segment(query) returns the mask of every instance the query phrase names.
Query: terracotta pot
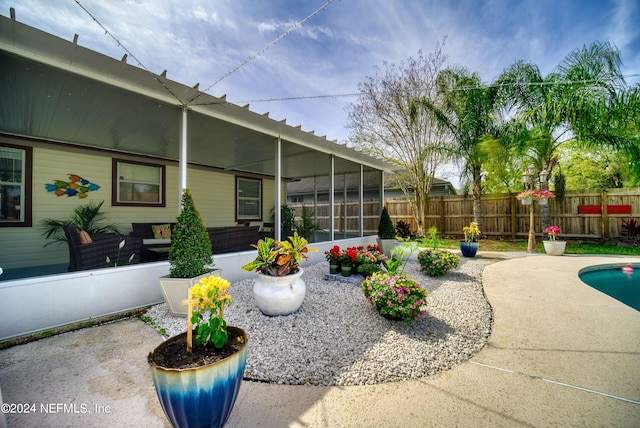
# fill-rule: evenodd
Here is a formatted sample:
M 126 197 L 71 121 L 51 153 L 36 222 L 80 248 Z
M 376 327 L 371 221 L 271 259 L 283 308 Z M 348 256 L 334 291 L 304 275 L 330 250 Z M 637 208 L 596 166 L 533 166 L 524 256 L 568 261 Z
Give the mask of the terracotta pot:
M 171 338 L 159 345 L 149 357 L 153 380 L 158 397 L 165 414 L 173 427 L 221 427 L 226 423 L 234 405 L 242 382 L 246 361 L 248 336 L 244 330 L 236 327 L 227 327 L 228 333 L 244 337 L 244 343 L 239 351 L 220 361 L 199 367 L 188 369 L 175 369 L 158 366 L 150 360 L 154 354 L 167 345 L 176 341 L 184 341 L 186 349 L 186 332 Z

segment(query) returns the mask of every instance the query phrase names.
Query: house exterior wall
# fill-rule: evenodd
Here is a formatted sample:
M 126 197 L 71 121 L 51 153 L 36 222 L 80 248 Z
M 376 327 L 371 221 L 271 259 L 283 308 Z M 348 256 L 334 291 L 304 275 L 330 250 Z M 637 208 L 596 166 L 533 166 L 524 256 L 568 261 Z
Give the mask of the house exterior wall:
M 132 230 L 131 222 L 172 222 L 177 217 L 180 195 L 178 180 L 178 167 L 176 163 L 109 152 L 38 142 L 0 138 L 0 144 L 5 143 L 33 147 L 33 177 L 32 204 L 33 222 L 32 227 L 0 227 L 0 265 L 3 269 L 67 263 L 69 255 L 66 245 L 51 244 L 44 248 L 46 242 L 40 225 L 43 219 L 67 219 L 71 216 L 75 207 L 92 202 L 105 201 L 100 211 L 107 214 L 106 221 L 117 225 L 122 233 L 127 234 Z M 112 162 L 113 157 L 120 159 L 141 161 L 166 165 L 166 207 L 133 207 L 111 206 L 112 176 L 111 178 Z M 235 175 L 201 167 L 189 167 L 187 175 L 188 185 L 205 224 L 210 227 L 235 225 Z M 45 185 L 58 180 L 68 181 L 68 174 L 76 174 L 100 186 L 99 190 L 89 192 L 87 198 L 59 196 L 47 191 Z M 269 222 L 274 204 L 275 186 L 274 180 L 264 177 L 263 182 L 263 221 Z

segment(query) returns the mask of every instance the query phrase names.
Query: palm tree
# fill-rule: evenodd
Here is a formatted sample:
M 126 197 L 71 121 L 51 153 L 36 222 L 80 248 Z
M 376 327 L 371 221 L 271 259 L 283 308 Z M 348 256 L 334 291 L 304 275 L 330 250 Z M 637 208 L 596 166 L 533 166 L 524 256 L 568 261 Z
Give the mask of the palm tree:
M 575 50 L 565 57 L 555 71 L 544 77 L 536 65 L 519 61 L 508 67 L 496 81 L 502 106 L 506 111 L 515 112 L 515 120 L 526 136 L 521 142 L 519 151 L 524 164 L 533 163 L 539 171 L 546 170 L 550 177 L 558 164 L 558 147 L 566 142 L 575 140 L 582 144 L 599 145 L 604 144 L 627 150 L 637 150 L 638 134 L 632 132 L 624 122 L 628 119 L 628 108 L 633 105 L 637 112 L 637 90 L 628 92 L 620 67 L 622 58 L 617 48 L 609 43 L 596 42 L 591 45 Z M 550 224 L 549 206 L 543 206 L 541 211 L 543 228 Z
M 497 95 L 497 89 L 483 84 L 479 75 L 463 67 L 450 67 L 440 72 L 436 81 L 438 98 L 443 103 L 439 106 L 427 99 L 423 100 L 424 107 L 435 115 L 438 122 L 448 133 L 455 142 L 454 157 L 462 162 L 462 176 L 470 179 L 473 184 L 473 192 L 474 204 L 473 208 L 474 220 L 482 231 L 481 212 L 482 178 L 483 164 L 487 159 L 487 152 L 482 149 L 482 141 L 488 138 L 497 138 L 497 120 L 495 115 Z
M 116 223 L 102 224 L 107 220 L 108 214 L 100 211 L 104 201 L 99 202 L 90 202 L 85 205 L 81 205 L 74 208 L 72 217 L 66 220 L 50 219 L 51 218 L 43 219 L 40 223 L 40 227 L 43 231 L 43 236 L 52 242 L 45 243 L 45 247 L 51 244 L 66 242 L 66 237 L 63 231 L 64 226 L 72 226 L 79 230 L 83 230 L 90 234 L 101 233 L 120 233 Z

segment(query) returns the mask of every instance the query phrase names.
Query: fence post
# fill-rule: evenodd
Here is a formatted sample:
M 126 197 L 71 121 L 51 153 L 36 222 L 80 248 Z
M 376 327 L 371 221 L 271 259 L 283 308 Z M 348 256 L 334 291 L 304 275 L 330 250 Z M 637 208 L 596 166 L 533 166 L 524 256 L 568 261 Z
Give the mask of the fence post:
M 445 220 L 445 203 L 444 196 L 440 196 L 440 218 L 438 230 L 443 231 L 445 231 L 445 225 L 446 227 Z
M 511 237 L 514 241 L 517 237 L 517 229 L 518 225 L 517 216 L 517 207 L 516 200 L 513 194 L 509 194 L 511 211 Z
M 600 196 L 601 198 L 601 235 L 603 239 L 609 236 L 609 232 L 608 203 L 608 196 L 605 191 L 602 191 Z

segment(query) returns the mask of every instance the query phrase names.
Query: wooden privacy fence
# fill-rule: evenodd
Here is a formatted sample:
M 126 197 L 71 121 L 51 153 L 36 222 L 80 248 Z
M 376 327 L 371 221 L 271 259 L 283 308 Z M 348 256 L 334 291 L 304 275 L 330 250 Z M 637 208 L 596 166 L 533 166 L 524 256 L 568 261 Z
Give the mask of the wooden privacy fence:
M 600 192 L 573 192 L 566 194 L 562 201 L 554 199 L 549 200 L 551 224 L 559 226 L 563 237 L 574 238 L 603 238 L 624 236 L 626 232 L 622 222 L 632 218 L 640 219 L 640 188 L 635 190 Z M 526 238 L 529 230 L 529 207 L 515 199 L 515 194 L 501 194 L 497 195 L 482 195 L 482 231 L 485 236 L 501 237 L 509 239 Z M 451 236 L 462 236 L 463 227 L 473 221 L 473 198 L 469 196 L 439 196 L 428 199 L 427 216 L 427 227 L 436 226 L 439 232 Z M 358 201 L 348 201 L 346 205 L 342 202 L 334 204 L 335 226 L 336 231 L 358 232 Z M 414 230 L 418 228 L 412 216 L 409 202 L 404 199 L 388 199 L 384 201 L 394 224 L 401 220 L 409 223 Z M 365 234 L 377 234 L 379 218 L 379 200 L 364 201 L 363 230 Z M 316 204 L 317 223 L 325 230 L 329 230 L 329 204 L 324 202 Z M 540 206 L 534 201 L 536 235 L 541 235 Z M 291 204 L 298 218 L 301 214 L 302 204 Z M 314 209 L 313 205 L 305 204 L 309 208 Z

